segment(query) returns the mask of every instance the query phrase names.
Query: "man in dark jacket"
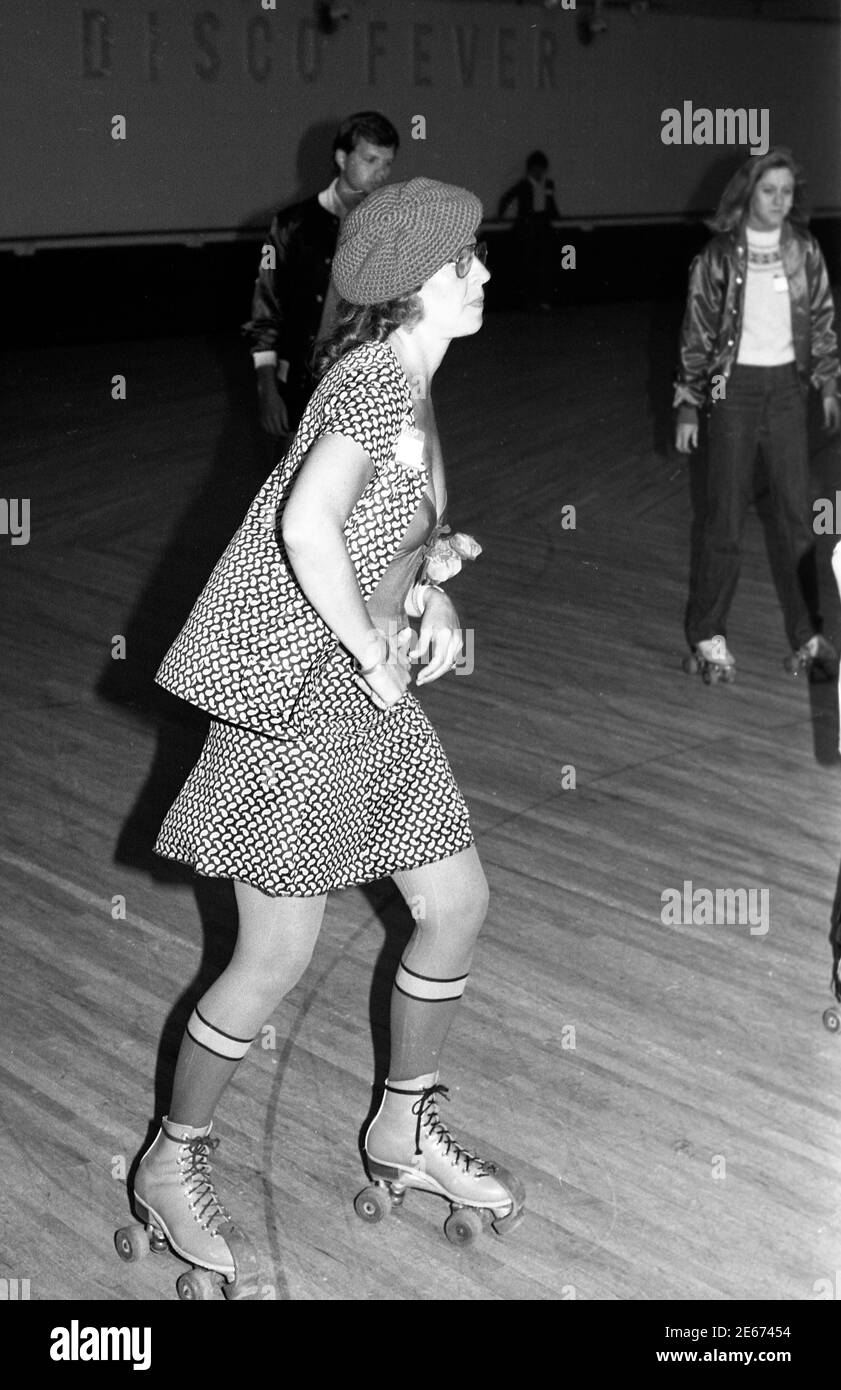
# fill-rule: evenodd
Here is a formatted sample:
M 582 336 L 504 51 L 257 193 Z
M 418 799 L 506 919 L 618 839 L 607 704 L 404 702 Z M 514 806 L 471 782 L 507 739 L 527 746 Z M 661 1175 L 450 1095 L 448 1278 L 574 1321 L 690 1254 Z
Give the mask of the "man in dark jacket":
M 251 349 L 256 371 L 261 425 L 273 438 L 285 435 L 295 428 L 314 386 L 309 363 L 314 343 L 328 336 L 333 324 L 336 296 L 331 283 L 331 267 L 342 219 L 363 198 L 387 182 L 400 137 L 391 123 L 379 112 L 365 111 L 348 116 L 338 129 L 332 147 L 338 174 L 329 187 L 317 195 L 277 212 L 262 250 L 260 267 L 253 294 L 251 318 L 242 328 Z

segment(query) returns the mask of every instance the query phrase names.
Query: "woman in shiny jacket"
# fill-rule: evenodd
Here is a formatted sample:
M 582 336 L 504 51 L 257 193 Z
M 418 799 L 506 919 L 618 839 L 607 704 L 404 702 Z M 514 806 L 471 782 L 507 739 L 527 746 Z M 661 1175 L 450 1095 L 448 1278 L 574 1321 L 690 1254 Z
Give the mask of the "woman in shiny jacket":
M 686 669 L 699 669 L 707 680 L 732 680 L 736 666 L 726 640 L 727 617 L 738 579 L 744 522 L 751 496 L 756 449 L 762 450 L 780 543 L 782 573 L 779 577 L 787 635 L 794 655 L 785 663 L 792 672 L 809 669 L 815 662 L 829 670 L 836 666 L 835 652 L 820 632 L 813 524 L 808 488 L 807 396 L 811 384 L 822 394 L 824 429 L 833 434 L 841 422 L 838 394 L 839 359 L 833 323 L 834 309 L 825 262 L 799 208 L 800 177 L 789 151 L 777 148 L 760 158 L 750 157 L 728 183 L 710 227 L 717 233 L 691 265 L 674 403 L 677 408 L 676 448 L 685 454 L 698 445 L 700 408 L 708 410 L 707 510 L 697 573 L 687 613 L 687 636 L 693 652 Z

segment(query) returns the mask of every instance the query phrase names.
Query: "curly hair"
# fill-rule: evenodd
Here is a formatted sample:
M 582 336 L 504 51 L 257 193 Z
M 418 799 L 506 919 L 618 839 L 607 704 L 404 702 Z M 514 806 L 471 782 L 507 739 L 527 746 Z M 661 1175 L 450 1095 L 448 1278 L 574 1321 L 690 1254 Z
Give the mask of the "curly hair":
M 400 327 L 413 327 L 423 317 L 423 308 L 415 290 L 380 304 L 360 306 L 352 304 L 340 297 L 337 302 L 335 325 L 330 336 L 318 345 L 313 358 L 313 370 L 318 380 L 341 358 L 356 347 L 368 342 L 384 342 L 393 331 Z
M 764 156 L 748 158 L 730 179 L 722 194 L 714 216 L 706 223 L 711 230 L 718 233 L 737 231 L 747 217 L 752 196 L 757 184 L 764 173 L 771 169 L 784 168 L 790 171 L 794 180 L 793 203 L 787 218 L 794 224 L 805 227 L 808 221 L 808 216 L 804 208 L 802 199 L 804 184 L 802 173 L 789 150 L 784 147 L 777 147 L 768 151 Z

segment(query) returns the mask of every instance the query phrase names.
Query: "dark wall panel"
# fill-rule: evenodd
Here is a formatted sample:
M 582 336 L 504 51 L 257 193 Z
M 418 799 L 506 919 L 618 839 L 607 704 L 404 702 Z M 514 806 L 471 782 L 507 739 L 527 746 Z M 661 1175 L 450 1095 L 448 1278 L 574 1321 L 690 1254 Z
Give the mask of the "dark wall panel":
M 580 13 L 529 6 L 413 0 L 348 0 L 352 18 L 329 37 L 317 33 L 310 0 L 279 0 L 273 12 L 256 0 L 157 0 L 149 5 L 133 0 L 22 0 L 3 8 L 0 36 L 0 121 L 3 129 L 0 240 L 201 230 L 222 232 L 264 224 L 270 208 L 328 179 L 330 134 L 338 118 L 356 107 L 379 106 L 396 122 L 404 141 L 398 171 L 403 178 L 419 171 L 472 185 L 490 206 L 518 173 L 524 152 L 538 143 L 551 155 L 564 213 L 577 217 L 677 215 L 711 205 L 736 152 L 730 146 L 663 145 L 661 113 L 667 107 L 767 109 L 771 141 L 790 143 L 807 167 L 814 204 L 829 209 L 839 205 L 838 29 L 832 26 L 608 11 L 608 30 L 588 46 L 579 41 Z M 111 139 L 113 116 L 125 116 L 127 139 Z M 426 140 L 411 139 L 412 118 L 425 117 Z

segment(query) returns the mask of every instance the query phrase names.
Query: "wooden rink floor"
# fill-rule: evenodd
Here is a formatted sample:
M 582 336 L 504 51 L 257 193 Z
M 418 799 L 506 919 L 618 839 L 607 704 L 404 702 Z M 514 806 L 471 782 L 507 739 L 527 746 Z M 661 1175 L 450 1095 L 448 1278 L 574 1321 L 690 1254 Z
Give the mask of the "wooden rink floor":
M 435 382 L 454 526 L 477 535 L 485 553 L 451 588 L 473 640 L 474 673 L 445 679 L 422 696 L 467 797 L 492 892 L 490 913 L 442 1069 L 453 1133 L 520 1173 L 528 1189 L 527 1217 L 517 1233 L 458 1251 L 443 1238 L 444 1202 L 414 1193 L 382 1226 L 363 1225 L 351 1205 L 364 1180 L 358 1141 L 386 1063 L 388 983 L 411 922 L 389 884 L 332 895 L 314 962 L 241 1068 L 218 1113 L 215 1171 L 221 1196 L 270 1262 L 279 1300 L 809 1300 L 824 1296 L 841 1268 L 841 1040 L 820 1023 L 830 999 L 829 915 L 841 854 L 837 690 L 784 674 L 785 634 L 766 552 L 762 502 L 749 519 L 744 566 L 728 633 L 740 668 L 735 686 L 712 688 L 682 673 L 684 610 L 701 465 L 682 465 L 666 446 L 678 305 L 579 307 L 544 316 L 490 313 L 482 335 L 453 347 Z M 29 544 L 0 539 L 4 754 L 0 870 L 3 898 L 0 992 L 0 1276 L 29 1280 L 32 1300 L 172 1300 L 182 1264 L 169 1255 L 126 1266 L 113 1251 L 113 1231 L 128 1220 L 125 1179 L 166 1103 L 179 1036 L 195 998 L 228 958 L 234 922 L 231 890 L 153 860 L 149 842 L 196 753 L 203 722 L 151 687 L 155 666 L 272 462 L 255 423 L 249 362 L 233 335 L 10 354 L 3 365 L 12 436 L 0 466 L 4 496 L 31 499 Z M 692 888 L 766 890 L 768 932 L 741 925 L 663 925 L 662 893 Z M 835 497 L 840 447 L 814 433 L 813 495 Z M 839 642 L 841 618 L 824 537 L 819 555 L 827 631 Z M 114 374 L 127 376 L 127 401 L 110 399 Z

